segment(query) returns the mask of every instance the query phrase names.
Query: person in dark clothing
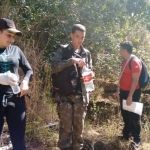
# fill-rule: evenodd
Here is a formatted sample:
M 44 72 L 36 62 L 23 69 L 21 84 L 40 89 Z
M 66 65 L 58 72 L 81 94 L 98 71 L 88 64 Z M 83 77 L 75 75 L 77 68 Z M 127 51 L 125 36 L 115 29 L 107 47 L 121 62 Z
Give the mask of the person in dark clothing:
M 142 68 L 142 64 L 140 59 L 136 57 L 131 62 L 131 67 L 130 69 L 129 63 L 132 56 L 132 52 L 133 46 L 131 42 L 132 41 L 123 41 L 120 45 L 120 54 L 123 59 L 124 59 L 121 66 L 122 74 L 122 75 L 120 78 L 120 86 L 115 94 L 116 98 L 119 98 L 120 96 L 120 102 L 121 112 L 123 119 L 124 123 L 124 127 L 122 133 L 124 135 L 117 137 L 121 140 L 128 140 L 131 135 L 133 138 L 132 146 L 136 149 L 140 145 L 141 141 L 140 133 L 141 129 L 140 121 L 141 117 L 138 114 L 124 110 L 122 106 L 123 100 L 126 100 L 126 104 L 131 106 L 132 102 L 139 102 L 141 94 L 141 89 L 138 81 L 141 73 Z
M 4 116 L 6 119 L 6 121 L 8 125 L 11 141 L 13 146 L 13 150 L 26 150 L 25 141 L 26 118 L 26 112 L 25 99 L 24 95 L 27 94 L 29 87 L 28 88 L 28 83 L 33 73 L 32 69 L 30 65 L 25 56 L 19 47 L 12 45 L 11 45 L 14 41 L 16 35 L 21 36 L 22 35 L 21 31 L 17 30 L 13 21 L 5 18 L 1 18 L 0 21 L 0 135 L 2 132 L 4 121 Z M 20 82 L 19 74 L 18 73 L 18 69 L 19 67 L 23 70 L 24 74 L 23 80 Z M 16 87 L 20 90 L 19 93 L 14 93 L 14 92 L 13 88 L 17 88 Z
M 71 36 L 72 41 L 70 44 L 66 45 L 62 45 L 58 48 L 54 57 L 52 61 L 51 68 L 52 66 L 52 72 L 56 74 L 60 72 L 66 68 L 68 68 L 76 64 L 79 76 L 76 83 L 76 89 L 74 92 L 67 95 L 61 95 L 57 94 L 56 98 L 58 103 L 58 108 L 57 108 L 60 120 L 59 136 L 58 147 L 62 150 L 81 150 L 83 147 L 83 141 L 84 143 L 83 136 L 84 124 L 87 108 L 88 103 L 89 105 L 89 96 L 88 92 L 86 92 L 85 88 L 81 83 L 81 71 L 80 71 L 84 65 L 90 69 L 92 69 L 92 63 L 91 54 L 89 50 L 85 49 L 82 45 L 83 42 L 85 37 L 86 30 L 84 26 L 80 24 L 75 24 L 72 29 Z M 69 59 L 64 60 L 63 57 L 65 49 L 68 52 L 64 54 L 66 55 L 72 53 L 72 54 Z M 76 57 L 78 53 L 81 57 Z

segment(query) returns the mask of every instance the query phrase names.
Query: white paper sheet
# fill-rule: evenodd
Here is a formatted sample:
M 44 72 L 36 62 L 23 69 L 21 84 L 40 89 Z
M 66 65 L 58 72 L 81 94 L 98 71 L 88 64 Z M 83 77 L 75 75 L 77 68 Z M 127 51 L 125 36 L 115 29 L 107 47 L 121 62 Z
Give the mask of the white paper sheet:
M 137 114 L 142 115 L 143 107 L 143 103 L 137 102 L 131 102 L 133 103 L 129 106 L 126 104 L 126 100 L 123 100 L 123 109 Z

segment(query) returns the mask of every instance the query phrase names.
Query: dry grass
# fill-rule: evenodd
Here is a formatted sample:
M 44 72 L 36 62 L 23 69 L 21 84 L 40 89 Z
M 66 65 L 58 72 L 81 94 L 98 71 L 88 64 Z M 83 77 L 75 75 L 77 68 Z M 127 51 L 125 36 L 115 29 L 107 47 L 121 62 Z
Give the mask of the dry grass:
M 95 145 L 95 150 L 103 150 L 101 149 L 108 150 L 129 150 L 129 148 L 130 142 L 121 142 L 117 140 L 117 136 L 121 135 L 121 132 L 123 127 L 123 123 L 122 118 L 120 113 L 116 113 L 112 110 L 113 111 L 110 111 L 110 107 L 108 107 L 107 112 L 108 114 L 104 115 L 100 114 L 102 113 L 97 114 L 97 119 L 100 120 L 104 120 L 102 121 L 86 121 L 86 124 L 84 133 L 84 137 L 89 140 L 92 141 L 93 145 Z M 139 148 L 139 150 L 150 150 L 150 143 L 149 145 L 150 137 L 150 125 L 149 121 L 150 119 L 149 114 L 150 102 L 150 98 L 148 94 L 142 94 L 141 99 L 141 100 L 144 104 L 144 109 L 142 117 L 142 130 L 141 134 L 142 138 L 142 144 Z M 113 105 L 118 107 L 118 102 L 114 100 L 113 99 L 109 94 L 103 94 L 105 93 L 99 95 L 99 96 L 95 94 L 95 97 L 98 97 L 94 100 L 96 101 L 95 104 L 97 107 L 97 109 L 100 104 L 106 103 L 105 106 L 108 102 L 108 104 Z M 106 116 L 109 114 L 109 118 Z M 95 109 L 96 111 L 98 110 L 96 109 Z M 101 83 L 103 82 L 98 82 Z
M 102 125 L 91 125 L 87 123 L 85 127 L 84 136 L 87 139 L 91 140 L 94 146 L 95 143 L 95 150 L 102 150 L 103 145 L 104 146 L 103 150 L 129 150 L 129 148 L 130 142 L 121 142 L 117 140 L 117 136 L 121 135 L 121 131 L 123 126 L 123 124 L 121 116 L 117 118 L 115 118 L 113 119 L 103 123 Z M 139 150 L 150 150 L 150 146 L 149 142 L 150 136 L 150 125 L 148 129 L 144 124 L 143 127 L 141 134 L 142 136 L 142 144 L 139 148 Z M 147 128 L 147 132 L 145 132 L 145 127 Z

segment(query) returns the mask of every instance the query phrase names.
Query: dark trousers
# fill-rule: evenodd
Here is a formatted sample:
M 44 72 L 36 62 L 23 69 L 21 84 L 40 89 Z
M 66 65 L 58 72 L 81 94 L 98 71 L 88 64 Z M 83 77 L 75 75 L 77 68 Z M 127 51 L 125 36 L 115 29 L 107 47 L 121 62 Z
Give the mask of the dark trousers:
M 78 150 L 82 148 L 83 146 L 83 141 L 84 143 L 83 136 L 84 122 L 86 114 L 87 108 L 88 107 L 83 104 L 82 96 L 80 97 L 76 97 L 75 95 L 70 97 L 62 99 L 61 103 L 58 106 L 58 112 L 60 120 L 59 136 L 58 147 L 62 149 L 63 148 L 70 148 L 73 150 Z
M 142 121 L 140 121 L 141 119 L 140 115 L 124 110 L 123 111 L 122 104 L 124 98 L 126 100 L 128 96 L 129 92 L 129 91 L 120 90 L 120 102 L 121 112 L 123 119 L 124 123 L 123 134 L 124 137 L 129 137 L 129 135 L 132 135 L 134 139 L 135 142 L 140 142 L 140 136 L 141 126 L 140 122 Z M 137 102 L 139 102 L 141 93 L 141 89 L 139 89 L 135 90 L 135 91 L 132 98 L 133 98 L 132 101 Z
M 15 107 L 9 105 L 5 107 L 3 107 L 2 102 L 2 95 L 0 95 L 0 135 L 2 132 L 4 121 L 4 117 L 6 117 L 6 121 L 8 125 L 11 141 L 13 146 L 13 150 L 26 150 L 25 142 L 25 138 L 26 118 L 26 110 L 24 97 L 20 98 L 20 97 L 13 96 L 11 99 L 11 101 L 15 103 Z

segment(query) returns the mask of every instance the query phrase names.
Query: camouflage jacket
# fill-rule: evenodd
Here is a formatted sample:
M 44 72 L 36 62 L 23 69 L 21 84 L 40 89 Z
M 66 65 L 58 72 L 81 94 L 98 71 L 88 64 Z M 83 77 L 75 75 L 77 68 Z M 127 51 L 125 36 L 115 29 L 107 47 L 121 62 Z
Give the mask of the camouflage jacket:
M 70 45 L 61 45 L 60 46 L 57 50 L 54 57 L 53 58 L 52 63 L 51 61 L 51 65 L 52 73 L 56 73 L 60 72 L 65 68 L 70 66 L 74 64 L 73 60 L 74 59 L 70 58 L 67 60 L 62 60 L 63 52 L 64 49 L 62 48 L 66 48 L 68 46 L 68 50 L 72 51 L 73 50 L 74 50 L 72 43 L 68 44 Z M 85 61 L 86 62 L 86 66 L 90 69 L 92 69 L 92 60 L 90 51 L 86 49 L 82 46 L 81 47 L 82 51 L 81 56 Z M 83 101 L 85 105 L 88 105 L 89 101 L 89 93 L 86 92 L 85 87 L 83 83 L 84 82 L 81 82 L 81 86 L 82 90 Z M 83 68 L 79 69 L 82 70 L 82 69 Z

